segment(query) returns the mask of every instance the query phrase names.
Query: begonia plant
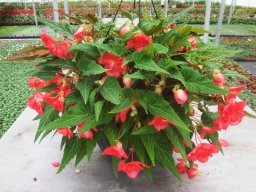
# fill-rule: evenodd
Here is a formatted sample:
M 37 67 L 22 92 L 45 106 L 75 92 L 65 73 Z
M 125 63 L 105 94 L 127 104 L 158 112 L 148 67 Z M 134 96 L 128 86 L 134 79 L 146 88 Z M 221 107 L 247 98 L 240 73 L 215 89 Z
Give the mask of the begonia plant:
M 198 167 L 197 162 L 206 163 L 213 155 L 222 151 L 222 146 L 228 146 L 227 142 L 219 139 L 219 132 L 239 123 L 246 114 L 244 110 L 247 102 L 235 100 L 244 85 L 229 88 L 226 81 L 227 77 L 223 74 L 218 48 L 211 48 L 202 43 L 198 35 L 207 31 L 188 25 L 176 25 L 175 21 L 188 10 L 184 11 L 173 18 L 141 18 L 137 26 L 132 22 L 136 16 L 116 7 L 129 21 L 121 26 L 115 26 L 114 22 L 104 23 L 99 19 L 91 15 L 85 15 L 82 20 L 70 16 L 70 20 L 80 26 L 74 27 L 66 23 L 58 23 L 41 19 L 43 23 L 47 24 L 59 33 L 58 37 L 54 38 L 48 35 L 46 31 L 41 32 L 42 46 L 37 47 L 31 56 L 36 64 L 32 74 L 28 81 L 28 85 L 36 90 L 33 96 L 28 99 L 28 106 L 38 112 L 39 125 L 36 135 L 36 140 L 41 139 L 51 133 L 55 133 L 55 137 L 62 137 L 61 148 L 64 152 L 62 161 L 51 163 L 60 173 L 70 161 L 74 158 L 76 167 L 85 156 L 90 162 L 94 148 L 98 142 L 104 156 L 112 158 L 114 174 L 124 172 L 130 178 L 135 179 L 141 171 L 145 171 L 150 178 L 152 168 L 158 165 L 170 171 L 180 180 L 180 174 L 186 173 L 190 179 L 198 174 Z

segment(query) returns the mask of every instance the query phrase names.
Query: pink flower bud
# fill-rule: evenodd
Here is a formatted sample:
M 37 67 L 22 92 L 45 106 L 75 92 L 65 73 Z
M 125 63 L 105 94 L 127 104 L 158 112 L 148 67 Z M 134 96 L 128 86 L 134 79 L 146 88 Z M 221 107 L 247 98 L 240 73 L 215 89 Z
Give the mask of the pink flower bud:
M 132 79 L 127 77 L 123 77 L 123 85 L 126 87 L 131 88 L 132 84 Z
M 83 37 L 85 33 L 85 29 L 83 27 L 79 27 L 76 32 L 75 31 L 74 38 L 79 42 L 81 42 L 83 39 Z
M 219 73 L 215 74 L 214 75 L 214 83 L 219 86 L 221 86 L 225 84 L 226 80 L 224 76 L 220 71 Z
M 80 138 L 91 139 L 93 139 L 93 132 L 90 130 L 88 130 L 80 134 L 79 135 Z
M 188 96 L 186 92 L 187 91 L 181 90 L 183 89 L 178 89 L 174 94 L 174 99 L 175 99 L 177 103 L 182 105 L 183 104 L 188 100 Z
M 126 34 L 126 33 L 131 31 L 131 29 L 130 25 L 125 24 L 125 25 L 121 27 L 120 31 L 120 35 L 122 35 Z

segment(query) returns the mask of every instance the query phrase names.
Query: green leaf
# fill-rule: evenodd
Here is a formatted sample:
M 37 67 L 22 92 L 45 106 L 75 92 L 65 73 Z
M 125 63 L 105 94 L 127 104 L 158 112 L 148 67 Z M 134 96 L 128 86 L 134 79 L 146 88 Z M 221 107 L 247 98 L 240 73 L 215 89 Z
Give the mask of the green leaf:
M 117 127 L 113 124 L 110 124 L 104 127 L 104 132 L 110 144 L 111 145 L 115 145 L 117 137 L 118 137 L 118 131 Z
M 61 117 L 50 123 L 45 126 L 41 127 L 40 130 L 54 130 L 60 128 L 66 127 L 69 126 L 71 127 L 76 125 L 80 123 L 85 120 L 88 115 L 86 112 L 84 105 L 80 103 L 81 104 L 76 104 L 75 106 L 71 108 L 61 116 Z
M 159 133 L 151 126 L 144 126 L 144 127 L 137 129 L 130 134 L 134 135 L 146 135 Z
M 219 137 L 218 132 L 216 132 L 212 134 L 207 134 L 207 138 L 208 138 L 219 147 L 221 152 L 223 153 L 221 154 L 225 154 L 223 152 L 222 146 L 219 141 Z
M 172 15 L 166 18 L 164 23 L 163 26 L 167 27 L 179 20 L 186 16 L 187 16 L 187 14 L 195 7 L 190 7 L 188 8 L 183 10 L 173 16 Z
M 179 174 L 175 165 L 175 162 L 171 153 L 172 149 L 170 144 L 166 138 L 162 135 L 157 138 L 156 136 L 155 139 L 155 157 L 157 162 L 165 168 L 166 168 L 172 172 L 176 177 L 177 179 L 181 180 L 180 174 Z
M 88 115 L 87 119 L 86 117 L 86 122 L 82 128 L 79 132 L 80 133 L 82 133 L 91 129 L 92 129 L 97 126 L 97 122 L 95 116 L 93 115 Z
M 150 113 L 156 116 L 160 116 L 174 123 L 179 127 L 189 132 L 190 131 L 188 127 L 180 118 L 169 104 L 164 98 L 157 94 L 152 92 L 148 92 L 146 95 L 147 100 L 148 104 L 148 109 Z
M 214 127 L 214 121 L 220 116 L 216 113 L 210 112 L 205 112 L 205 110 L 202 114 L 201 118 L 202 122 L 205 126 L 212 127 Z
M 186 152 L 183 140 L 184 139 L 180 136 L 175 127 L 171 126 L 169 126 L 166 130 L 166 134 L 168 138 L 171 142 L 178 150 L 184 160 L 186 160 Z
M 44 131 L 44 130 L 40 129 L 50 123 L 59 117 L 58 114 L 60 113 L 49 105 L 45 105 L 44 112 L 44 114 L 40 117 L 40 121 L 39 126 L 36 133 L 34 141 L 35 143 L 37 140 Z M 49 133 L 50 133 L 50 131 L 46 132 Z
M 128 99 L 125 99 L 125 100 L 121 102 L 121 104 L 114 107 L 110 112 L 111 113 L 117 113 L 126 109 L 130 107 L 131 103 L 132 102 Z
M 77 166 L 86 155 L 87 153 L 87 141 L 85 139 L 81 139 L 80 149 L 77 154 L 76 157 L 75 166 Z
M 168 52 L 168 48 L 162 45 L 157 43 L 153 43 L 153 45 L 154 49 L 157 54 L 166 54 Z
M 159 21 L 161 20 L 144 20 L 142 19 L 139 24 L 140 29 L 147 35 L 151 35 L 161 30 L 162 30 L 162 22 Z
M 128 116 L 125 122 L 122 126 L 122 132 L 121 130 L 120 138 L 121 138 L 129 132 L 134 124 L 134 119 L 132 117 Z
M 181 72 L 181 73 L 183 77 L 183 82 L 187 90 L 193 92 L 197 93 L 214 94 L 226 94 L 230 93 L 228 91 L 217 86 L 211 81 L 206 77 L 193 69 L 185 67 Z
M 77 64 L 80 70 L 82 71 L 83 75 L 94 75 L 104 73 L 106 70 L 100 65 L 94 61 L 85 59 L 81 59 Z
M 45 19 L 43 18 L 39 18 L 39 21 L 48 26 L 52 29 L 57 31 L 68 36 L 73 36 L 74 32 L 74 31 L 70 26 L 68 23 L 64 22 L 57 22 L 50 20 Z
M 101 113 L 102 108 L 104 104 L 104 101 L 98 101 L 97 103 L 96 101 L 94 108 L 95 106 L 95 116 L 97 122 L 99 118 Z
M 137 71 L 131 74 L 127 74 L 125 77 L 133 79 L 143 79 L 141 80 L 146 79 L 150 79 L 154 77 L 155 76 L 154 73 L 146 71 L 140 70 L 141 71 Z
M 148 135 L 145 137 L 146 136 L 141 136 L 141 139 L 143 144 L 146 149 L 147 153 L 149 156 L 153 166 L 155 166 L 155 154 L 154 152 L 155 148 L 154 150 L 155 141 L 154 137 L 156 136 L 152 135 L 154 136 L 150 135 Z
M 96 47 L 92 46 L 88 44 L 82 43 L 83 44 L 78 44 L 70 46 L 69 51 L 72 52 L 76 53 L 80 51 L 82 51 L 85 55 L 95 59 L 99 57 L 100 57 L 100 55 Z
M 131 14 L 123 9 L 122 9 L 114 3 L 112 1 L 108 0 L 107 0 L 111 5 L 111 6 L 117 10 L 123 15 L 130 20 L 133 20 L 133 18 Z
M 78 138 L 75 137 L 69 140 L 67 140 L 65 147 L 63 156 L 60 167 L 59 168 L 57 172 L 58 173 L 60 173 L 72 159 L 73 159 L 80 149 L 81 145 L 81 140 Z
M 101 89 L 100 90 L 101 95 L 107 100 L 113 103 L 118 105 L 120 102 L 120 98 L 121 88 L 118 81 L 115 77 L 109 76 L 105 81 Z
M 95 139 L 91 140 L 87 139 L 87 157 L 89 162 L 91 162 L 91 159 L 93 151 L 96 146 L 97 142 L 97 136 L 95 133 L 94 138 Z
M 170 74 L 167 71 L 159 67 L 150 57 L 146 55 L 141 52 L 134 52 L 132 55 L 134 63 L 135 63 L 135 65 L 134 67 L 138 69 L 149 71 L 160 72 L 166 74 Z
M 67 96 L 65 100 L 65 109 L 68 109 L 66 108 L 70 107 L 70 105 L 79 103 L 81 101 L 82 97 L 80 93 L 80 91 L 76 90 L 78 91 L 74 91 Z
M 118 177 L 118 170 L 117 172 L 118 165 L 120 160 L 117 158 L 113 156 L 112 159 L 112 167 L 113 173 L 116 178 Z
M 81 94 L 82 94 L 85 105 L 86 104 L 89 98 L 90 93 L 93 87 L 94 83 L 91 79 L 87 78 L 80 80 L 77 82 L 77 87 Z
M 256 119 L 256 115 L 252 114 L 248 112 L 246 112 L 246 115 L 247 117 Z
M 36 69 L 33 70 L 33 72 L 29 72 L 30 74 L 30 76 L 34 77 L 38 77 L 42 79 L 43 80 L 50 80 L 57 75 L 55 74 L 59 72 L 61 68 L 55 67 L 41 66 L 43 67 L 40 67 Z

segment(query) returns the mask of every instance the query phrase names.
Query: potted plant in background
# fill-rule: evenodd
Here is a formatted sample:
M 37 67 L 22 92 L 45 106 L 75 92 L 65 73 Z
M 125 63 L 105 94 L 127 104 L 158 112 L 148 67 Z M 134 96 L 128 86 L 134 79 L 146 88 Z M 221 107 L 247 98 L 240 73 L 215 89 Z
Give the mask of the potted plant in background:
M 69 17 L 80 26 L 74 30 L 70 25 L 41 19 L 41 21 L 56 30 L 62 35 L 53 40 L 45 31 L 41 33 L 42 45 L 33 50 L 31 58 L 36 64 L 29 80 L 29 87 L 37 89 L 34 95 L 28 99 L 28 106 L 37 111 L 38 115 L 35 119 L 40 120 L 35 140 L 42 139 L 52 132 L 56 133 L 55 137 L 62 137 L 61 147 L 64 151 L 62 162 L 53 165 L 58 167 L 58 173 L 62 171 L 69 162 L 74 158 L 76 167 L 85 156 L 90 160 L 97 142 L 101 148 L 103 155 L 112 156 L 114 175 L 123 172 L 133 179 L 143 170 L 151 177 L 151 169 L 158 165 L 170 171 L 179 179 L 181 173 L 187 173 L 189 178 L 193 178 L 198 172 L 198 166 L 195 162 L 205 163 L 214 154 L 222 150 L 222 145 L 227 146 L 226 142 L 219 139 L 218 132 L 241 122 L 246 113 L 244 109 L 246 102 L 235 99 L 244 86 L 229 87 L 226 82 L 226 78 L 222 72 L 222 66 L 218 60 L 223 51 L 208 47 L 196 36 L 206 31 L 192 26 L 174 24 L 176 20 L 190 10 L 186 10 L 171 18 L 162 19 L 152 18 L 141 18 L 139 23 L 136 27 L 132 22 L 135 16 L 122 10 L 113 4 L 115 8 L 130 20 L 120 28 L 112 22 L 106 24 L 92 15 L 86 15 L 84 21 Z M 177 153 L 179 159 L 174 159 L 173 153 Z

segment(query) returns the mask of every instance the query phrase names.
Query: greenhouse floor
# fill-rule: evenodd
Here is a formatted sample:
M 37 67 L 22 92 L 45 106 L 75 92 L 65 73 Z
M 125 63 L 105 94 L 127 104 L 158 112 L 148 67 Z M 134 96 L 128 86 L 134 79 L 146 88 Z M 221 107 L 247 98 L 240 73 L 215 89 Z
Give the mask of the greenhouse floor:
M 192 180 L 188 180 L 186 176 L 183 177 L 183 182 L 178 182 L 172 175 L 165 171 L 157 167 L 154 171 L 154 179 L 151 183 L 143 173 L 137 179 L 133 180 L 128 179 L 125 175 L 121 174 L 119 178 L 115 179 L 112 173 L 111 163 L 108 158 L 102 156 L 98 148 L 94 152 L 92 163 L 83 162 L 79 165 L 80 173 L 76 173 L 73 162 L 67 166 L 65 170 L 61 173 L 56 175 L 56 168 L 51 167 L 51 162 L 56 161 L 60 161 L 62 154 L 59 149 L 60 137 L 56 135 L 54 138 L 48 137 L 40 144 L 34 144 L 33 141 L 38 122 L 33 122 L 31 119 L 35 116 L 34 112 L 27 108 L 20 116 L 0 141 L 0 191 L 3 192 L 139 192 L 207 192 L 255 192 L 256 187 L 255 176 L 256 165 L 255 161 L 256 157 L 256 126 L 256 120 L 245 117 L 243 122 L 238 126 L 229 127 L 229 130 L 221 134 L 221 138 L 227 140 L 231 145 L 224 150 L 225 156 L 218 154 L 213 156 L 208 163 L 199 166 L 201 174 Z M 248 108 L 246 109 L 251 113 L 255 113 Z

